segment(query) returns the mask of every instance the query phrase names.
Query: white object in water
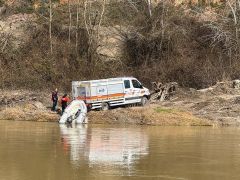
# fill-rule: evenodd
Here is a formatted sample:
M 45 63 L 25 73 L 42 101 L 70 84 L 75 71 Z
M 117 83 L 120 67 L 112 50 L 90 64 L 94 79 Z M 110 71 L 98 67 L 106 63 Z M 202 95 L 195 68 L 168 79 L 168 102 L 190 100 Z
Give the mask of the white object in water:
M 64 112 L 59 121 L 60 124 L 68 123 L 72 123 L 74 121 L 78 124 L 83 123 L 87 123 L 87 118 L 86 116 L 87 112 L 87 108 L 84 102 L 85 101 L 79 100 L 74 100 L 68 105 Z

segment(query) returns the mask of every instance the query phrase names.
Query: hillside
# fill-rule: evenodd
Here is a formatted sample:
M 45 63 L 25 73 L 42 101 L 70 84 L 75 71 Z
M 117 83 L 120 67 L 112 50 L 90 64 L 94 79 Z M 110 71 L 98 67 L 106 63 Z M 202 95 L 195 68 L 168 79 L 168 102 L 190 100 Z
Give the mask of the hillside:
M 159 1 L 149 1 L 141 0 L 119 1 L 115 0 L 109 1 L 102 0 L 96 1 L 59 1 L 55 0 L 49 1 L 32 0 L 24 1 L 8 1 L 0 0 L 0 76 L 0 88 L 14 88 L 43 89 L 57 86 L 65 90 L 69 89 L 71 80 L 79 80 L 131 75 L 137 77 L 148 87 L 152 81 L 168 82 L 173 80 L 185 87 L 202 88 L 210 86 L 222 80 L 239 78 L 240 63 L 238 59 L 240 50 L 239 41 L 239 6 L 233 1 L 171 1 L 167 2 Z

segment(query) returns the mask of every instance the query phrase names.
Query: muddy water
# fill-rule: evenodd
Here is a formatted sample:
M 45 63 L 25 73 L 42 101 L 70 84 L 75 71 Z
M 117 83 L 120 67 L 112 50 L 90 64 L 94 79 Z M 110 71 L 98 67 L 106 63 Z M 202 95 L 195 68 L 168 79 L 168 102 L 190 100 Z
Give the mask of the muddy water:
M 139 127 L 96 126 L 84 126 L 72 127 L 60 126 L 54 123 L 17 122 L 7 121 L 0 121 L 0 180 L 51 180 L 104 179 L 104 180 L 113 179 L 192 179 L 196 180 L 240 179 L 240 128 L 235 128 L 188 127 Z

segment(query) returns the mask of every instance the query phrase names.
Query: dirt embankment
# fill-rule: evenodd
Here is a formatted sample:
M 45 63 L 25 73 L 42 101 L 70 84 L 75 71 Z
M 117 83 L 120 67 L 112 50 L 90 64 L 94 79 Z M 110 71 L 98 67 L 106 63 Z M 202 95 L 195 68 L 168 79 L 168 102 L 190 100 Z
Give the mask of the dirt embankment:
M 2 91 L 2 92 L 0 96 L 0 120 L 18 120 L 23 121 L 27 120 L 28 121 L 55 121 L 59 118 L 57 114 L 51 111 L 49 105 L 51 105 L 50 97 L 46 93 L 40 92 L 34 92 L 22 90 L 17 90 L 19 91 Z
M 226 82 L 224 83 L 219 83 L 212 87 L 200 90 L 190 89 L 179 89 L 176 94 L 167 101 L 161 102 L 151 102 L 151 104 L 145 107 L 116 108 L 109 111 L 92 111 L 88 113 L 89 123 L 106 124 L 129 124 L 150 125 L 173 126 L 198 126 L 221 125 L 227 125 L 240 126 L 240 89 L 232 87 L 232 82 Z M 49 93 L 24 91 L 2 91 L 0 98 L 0 120 L 17 120 L 40 121 L 44 121 L 57 122 L 60 117 L 58 114 L 50 110 L 51 104 L 51 96 Z
M 208 88 L 199 90 L 191 89 L 183 89 L 177 92 L 176 96 L 171 99 L 173 100 L 163 102 L 158 104 L 165 107 L 181 109 L 191 112 L 194 115 L 201 118 L 206 119 L 215 124 L 226 126 L 240 126 L 240 91 L 239 84 L 234 87 L 234 81 L 229 81 L 227 82 L 220 82 L 213 86 Z

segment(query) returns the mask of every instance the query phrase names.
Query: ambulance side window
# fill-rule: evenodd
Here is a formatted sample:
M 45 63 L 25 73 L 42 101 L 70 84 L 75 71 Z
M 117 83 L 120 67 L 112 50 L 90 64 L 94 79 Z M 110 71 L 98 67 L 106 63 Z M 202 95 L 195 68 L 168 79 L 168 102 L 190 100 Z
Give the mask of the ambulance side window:
M 75 98 L 76 97 L 75 92 L 75 88 L 76 87 L 72 86 L 72 94 Z
M 125 88 L 126 89 L 130 88 L 130 81 L 128 80 L 124 80 L 124 84 Z
M 78 96 L 86 96 L 86 91 L 85 87 L 77 87 L 77 92 Z

